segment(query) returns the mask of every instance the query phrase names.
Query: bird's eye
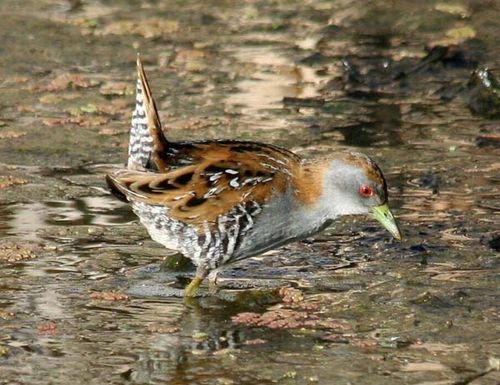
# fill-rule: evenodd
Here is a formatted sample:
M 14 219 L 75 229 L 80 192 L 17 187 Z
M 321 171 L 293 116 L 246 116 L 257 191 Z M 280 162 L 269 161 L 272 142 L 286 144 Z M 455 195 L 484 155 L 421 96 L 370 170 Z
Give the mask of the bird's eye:
M 370 186 L 364 185 L 362 185 L 359 189 L 359 194 L 364 197 L 370 197 L 374 195 L 374 191 L 373 190 Z

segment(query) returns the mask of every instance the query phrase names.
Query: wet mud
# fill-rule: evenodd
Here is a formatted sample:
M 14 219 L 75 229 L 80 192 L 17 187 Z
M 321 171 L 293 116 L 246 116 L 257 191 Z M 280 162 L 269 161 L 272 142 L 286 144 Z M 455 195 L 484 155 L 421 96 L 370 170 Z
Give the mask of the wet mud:
M 499 46 L 497 41 L 500 7 L 497 1 L 264 1 L 62 1 L 5 1 L 0 3 L 0 255 L 0 384 L 306 384 L 368 384 L 487 385 L 500 383 L 499 232 Z M 138 51 L 145 64 L 168 136 L 174 140 L 220 138 L 262 141 L 284 146 L 308 157 L 348 148 L 372 155 L 385 171 L 395 214 L 399 219 L 406 239 L 394 242 L 370 217 L 344 218 L 317 236 L 233 265 L 220 272 L 216 287 L 202 286 L 201 296 L 186 304 L 179 296 L 192 274 L 192 266 L 174 253 L 152 242 L 127 206 L 109 196 L 103 175 L 125 161 Z

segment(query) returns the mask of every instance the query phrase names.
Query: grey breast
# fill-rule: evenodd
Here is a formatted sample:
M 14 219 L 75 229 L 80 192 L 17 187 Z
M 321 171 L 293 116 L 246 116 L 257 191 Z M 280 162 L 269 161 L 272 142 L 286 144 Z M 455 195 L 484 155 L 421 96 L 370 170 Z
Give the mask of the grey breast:
M 331 223 L 324 214 L 314 207 L 303 208 L 295 199 L 293 192 L 290 188 L 284 195 L 272 199 L 262 207 L 262 211 L 255 221 L 255 225 L 250 229 L 241 243 L 233 258 L 235 260 L 242 259 L 251 256 L 256 255 L 283 245 L 287 243 L 302 239 L 319 232 Z

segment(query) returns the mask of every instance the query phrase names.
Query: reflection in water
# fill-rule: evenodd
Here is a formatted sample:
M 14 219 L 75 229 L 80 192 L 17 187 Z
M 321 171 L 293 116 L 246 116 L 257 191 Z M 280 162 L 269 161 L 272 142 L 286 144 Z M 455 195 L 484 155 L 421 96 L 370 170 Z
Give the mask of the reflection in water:
M 396 104 L 378 104 L 372 106 L 367 114 L 370 120 L 369 122 L 358 123 L 355 125 L 338 129 L 344 136 L 343 143 L 349 146 L 359 147 L 382 146 L 397 146 L 403 144 L 400 137 L 401 117 L 400 106 Z
M 242 75 L 243 79 L 235 83 L 239 91 L 231 94 L 226 98 L 226 103 L 239 109 L 244 117 L 247 116 L 253 123 L 259 117 L 259 128 L 267 129 L 287 127 L 287 120 L 276 115 L 270 114 L 269 110 L 277 110 L 282 108 L 284 97 L 307 98 L 317 96 L 317 91 L 322 78 L 316 74 L 316 70 L 310 67 L 298 65 L 291 63 L 288 57 L 280 54 L 278 50 L 262 47 L 249 47 L 241 46 L 229 51 L 245 69 Z
M 182 316 L 181 330 L 173 334 L 156 334 L 146 339 L 145 344 L 148 348 L 141 353 L 130 374 L 130 379 L 137 383 L 146 383 L 158 381 L 165 381 L 170 384 L 182 384 L 195 376 L 211 375 L 210 376 L 224 376 L 223 363 L 231 353 L 242 347 L 246 338 L 243 331 L 225 325 L 224 320 L 230 316 L 226 309 L 216 314 L 209 309 L 195 308 L 188 308 Z M 231 377 L 230 373 L 225 374 Z
M 98 350 L 109 353 L 99 362 L 95 363 L 94 367 L 113 365 L 123 367 L 122 377 L 137 383 L 156 381 L 168 381 L 172 383 L 183 383 L 193 376 L 190 367 L 198 367 L 201 376 L 214 365 L 219 368 L 221 358 L 217 357 L 217 352 L 229 351 L 241 348 L 245 338 L 244 332 L 222 322 L 231 316 L 230 306 L 223 311 L 216 311 L 199 307 L 186 308 L 180 300 L 157 301 L 136 299 L 131 306 L 119 303 L 115 305 L 91 301 L 86 292 L 102 291 L 106 281 L 93 281 L 88 267 L 81 269 L 107 248 L 91 253 L 86 250 L 86 245 L 70 245 L 69 249 L 63 248 L 53 256 L 25 264 L 22 268 L 24 278 L 30 280 L 30 285 L 38 287 L 36 291 L 30 292 L 12 285 L 0 292 L 0 306 L 13 306 L 28 310 L 37 317 L 38 326 L 28 326 L 40 334 L 36 348 L 44 352 L 42 357 L 65 357 L 63 362 L 54 361 L 45 365 L 57 371 L 63 365 L 68 373 L 81 369 L 81 352 Z M 5 236 L 15 236 L 27 241 L 45 242 L 36 231 L 40 229 L 95 226 L 108 226 L 125 224 L 134 218 L 127 206 L 106 196 L 78 198 L 74 200 L 20 204 L 0 208 L 4 214 L 1 221 Z M 78 330 L 86 330 L 84 339 L 80 341 L 68 340 L 60 336 L 78 334 Z M 31 338 L 32 332 L 17 331 L 13 337 L 21 342 Z M 12 290 L 20 290 L 24 295 L 17 295 L 15 302 L 10 301 Z M 106 332 L 118 333 L 120 338 L 108 338 Z M 198 357 L 215 354 L 209 362 Z M 131 354 L 129 346 L 142 346 Z M 3 283 L 8 283 L 3 276 Z
M 27 240 L 33 240 L 37 239 L 36 231 L 45 228 L 48 226 L 66 226 L 95 225 L 102 226 L 123 224 L 129 222 L 135 218 L 128 207 L 122 203 L 113 199 L 108 196 L 93 196 L 80 198 L 68 201 L 52 201 L 12 205 L 3 209 L 7 214 L 2 217 L 0 231 L 3 231 L 3 235 L 20 236 Z

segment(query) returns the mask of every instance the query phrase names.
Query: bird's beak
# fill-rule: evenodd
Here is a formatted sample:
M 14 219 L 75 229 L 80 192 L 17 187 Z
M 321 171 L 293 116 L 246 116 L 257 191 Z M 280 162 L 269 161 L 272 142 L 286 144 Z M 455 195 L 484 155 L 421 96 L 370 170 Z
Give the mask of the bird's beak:
M 392 236 L 398 240 L 401 240 L 402 238 L 401 232 L 395 219 L 389 208 L 388 203 L 378 206 L 372 208 L 374 218 L 378 220 L 392 235 Z

